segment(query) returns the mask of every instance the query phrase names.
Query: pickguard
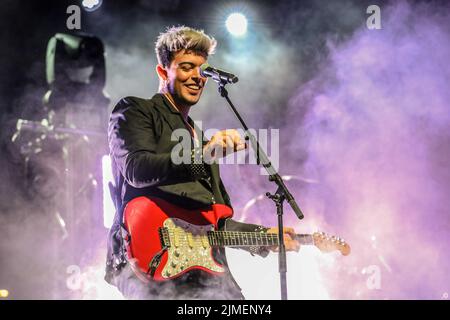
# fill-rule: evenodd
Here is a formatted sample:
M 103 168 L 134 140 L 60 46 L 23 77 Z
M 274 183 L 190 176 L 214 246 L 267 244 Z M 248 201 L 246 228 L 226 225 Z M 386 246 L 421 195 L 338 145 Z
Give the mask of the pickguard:
M 224 268 L 215 262 L 212 256 L 212 249 L 209 243 L 207 232 L 215 230 L 213 225 L 197 225 L 191 224 L 183 220 L 175 218 L 169 218 L 164 221 L 163 225 L 169 238 L 170 245 L 168 248 L 168 259 L 162 271 L 162 278 L 171 278 L 188 269 L 194 267 L 202 267 L 215 272 L 221 273 L 225 272 Z

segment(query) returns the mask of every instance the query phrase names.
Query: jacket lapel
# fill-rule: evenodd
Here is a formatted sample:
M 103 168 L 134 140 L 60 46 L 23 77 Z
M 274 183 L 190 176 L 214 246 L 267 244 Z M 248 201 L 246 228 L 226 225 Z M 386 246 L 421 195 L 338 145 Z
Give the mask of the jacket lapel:
M 168 125 L 172 131 L 178 129 L 187 129 L 185 124 L 180 113 L 176 110 L 173 107 L 166 99 L 163 94 L 157 93 L 152 99 L 156 100 L 155 106 Z M 211 165 L 205 164 L 208 168 L 209 167 L 212 179 L 219 179 L 219 165 L 215 163 Z M 188 117 L 188 122 L 195 128 L 196 132 L 200 134 L 199 138 L 201 139 L 203 146 L 209 141 L 204 139 L 203 132 L 195 124 L 192 119 Z M 211 188 L 211 184 L 207 183 L 210 188 Z
M 173 131 L 177 129 L 186 129 L 186 127 L 180 113 L 172 107 L 166 99 L 163 94 L 156 93 L 152 99 L 156 101 L 155 106 L 158 110 L 161 116 L 163 117 L 167 124 Z

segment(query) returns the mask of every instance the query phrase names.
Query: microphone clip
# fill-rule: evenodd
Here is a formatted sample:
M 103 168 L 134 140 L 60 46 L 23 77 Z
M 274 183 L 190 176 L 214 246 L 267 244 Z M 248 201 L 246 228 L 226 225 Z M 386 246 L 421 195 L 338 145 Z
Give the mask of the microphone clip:
M 209 64 L 205 63 L 200 66 L 200 72 L 201 76 L 206 77 L 210 77 L 216 82 L 223 86 L 228 83 L 232 84 L 238 82 L 238 77 L 231 73 L 215 68 L 211 67 Z

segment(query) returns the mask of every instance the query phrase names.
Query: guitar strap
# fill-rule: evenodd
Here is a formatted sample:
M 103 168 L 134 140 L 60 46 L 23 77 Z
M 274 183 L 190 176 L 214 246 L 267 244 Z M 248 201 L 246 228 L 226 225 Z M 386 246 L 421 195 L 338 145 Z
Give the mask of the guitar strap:
M 147 272 L 148 275 L 149 273 L 152 278 L 153 278 L 156 271 L 156 270 L 161 262 L 161 259 L 163 254 L 168 248 L 168 247 L 164 245 L 160 251 L 153 257 L 149 264 L 149 268 Z

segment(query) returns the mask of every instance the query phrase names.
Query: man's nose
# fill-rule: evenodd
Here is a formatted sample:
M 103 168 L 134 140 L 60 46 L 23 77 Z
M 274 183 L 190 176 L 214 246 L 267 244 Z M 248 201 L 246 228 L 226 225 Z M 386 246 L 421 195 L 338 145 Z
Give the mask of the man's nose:
M 193 78 L 197 78 L 201 80 L 206 81 L 206 77 L 204 77 L 202 76 L 200 67 L 195 68 L 195 71 L 193 75 Z

